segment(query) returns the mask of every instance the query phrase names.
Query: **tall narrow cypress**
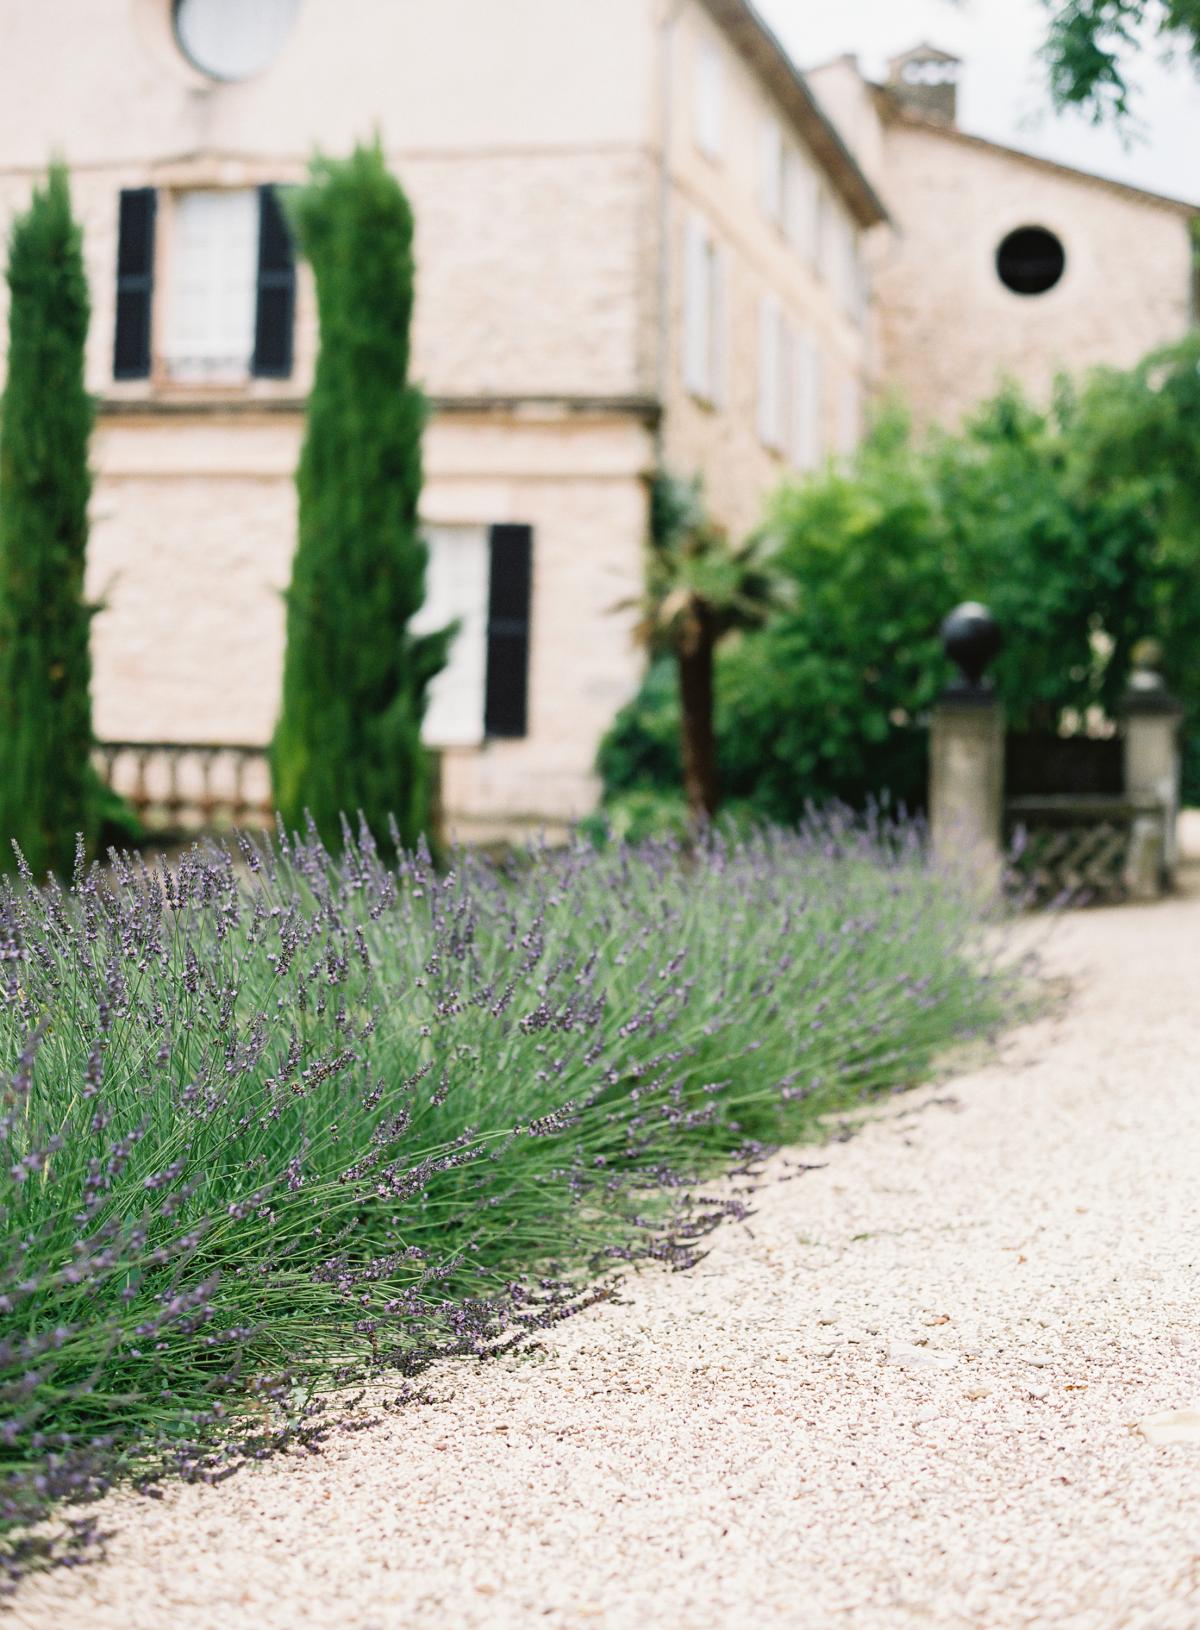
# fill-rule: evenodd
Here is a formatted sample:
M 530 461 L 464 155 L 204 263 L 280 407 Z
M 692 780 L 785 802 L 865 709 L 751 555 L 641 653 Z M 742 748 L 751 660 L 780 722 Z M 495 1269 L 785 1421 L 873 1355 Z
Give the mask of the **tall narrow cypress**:
M 320 348 L 298 475 L 299 539 L 287 601 L 287 638 L 281 714 L 272 750 L 276 805 L 290 827 L 310 813 L 326 842 L 338 843 L 341 813 L 362 813 L 380 838 L 394 815 L 403 843 L 413 845 L 428 823 L 431 763 L 420 739 L 429 683 L 445 663 L 452 630 L 418 637 L 408 626 L 424 600 L 427 552 L 418 521 L 424 400 L 408 380 L 414 284 L 413 221 L 406 197 L 375 144 L 338 163 L 319 159 L 291 211 L 301 250 L 314 270 L 320 326 Z
M 73 218 L 66 171 L 56 166 L 12 229 L 7 277 L 11 293 L 7 382 L 0 410 L 0 866 L 13 865 L 11 840 L 16 839 L 34 872 L 69 869 L 77 831 L 93 838 L 98 785 L 90 766 L 91 730 L 89 627 L 92 613 L 83 598 L 91 478 L 87 458 L 94 409 L 83 379 L 90 308 L 80 228 Z

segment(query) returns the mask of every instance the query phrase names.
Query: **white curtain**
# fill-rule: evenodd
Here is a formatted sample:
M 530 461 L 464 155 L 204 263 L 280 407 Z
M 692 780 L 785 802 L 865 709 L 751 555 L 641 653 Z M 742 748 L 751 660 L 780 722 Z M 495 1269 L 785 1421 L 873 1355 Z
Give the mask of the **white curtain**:
M 169 281 L 167 352 L 168 368 L 173 377 L 188 380 L 237 380 L 247 376 L 253 355 L 256 306 L 259 209 L 257 192 L 249 190 L 199 190 L 177 195 L 173 202 L 168 251 Z
M 786 346 L 782 313 L 778 303 L 772 296 L 765 296 L 760 302 L 759 382 L 759 434 L 764 446 L 780 451 L 783 441 L 784 402 L 781 387 Z
M 724 406 L 729 396 L 729 332 L 730 320 L 729 259 L 727 253 L 710 239 L 707 246 L 708 256 L 709 301 L 708 320 L 709 388 L 712 403 L 718 407 Z
M 761 130 L 761 172 L 760 185 L 762 206 L 769 219 L 777 223 L 781 222 L 783 211 L 784 169 L 784 148 L 781 127 L 773 120 L 768 120 Z
M 698 147 L 709 157 L 715 159 L 720 156 L 722 143 L 724 73 L 722 60 L 718 47 L 709 41 L 699 46 L 695 71 L 694 94 L 695 98 L 694 117 L 695 136 Z
M 424 529 L 430 550 L 425 601 L 410 625 L 415 633 L 434 632 L 457 620 L 462 625 L 451 647 L 449 663 L 432 681 L 423 731 L 424 742 L 433 747 L 477 746 L 484 738 L 488 606 L 490 583 L 490 535 L 487 527 L 439 525 Z
M 788 149 L 785 159 L 784 188 L 784 227 L 789 243 L 810 261 L 816 259 L 818 228 L 818 179 L 815 169 L 804 153 L 794 146 Z
M 707 400 L 712 390 L 711 363 L 711 242 L 706 228 L 698 216 L 688 215 L 685 225 L 684 260 L 683 362 L 685 387 L 693 394 Z

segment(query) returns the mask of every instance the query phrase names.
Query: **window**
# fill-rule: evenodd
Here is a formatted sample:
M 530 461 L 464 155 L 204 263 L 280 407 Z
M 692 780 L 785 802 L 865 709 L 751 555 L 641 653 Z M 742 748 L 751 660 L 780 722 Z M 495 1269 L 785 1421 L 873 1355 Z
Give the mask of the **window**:
M 866 312 L 866 280 L 860 252 L 860 235 L 853 221 L 824 185 L 820 185 L 816 210 L 817 242 L 817 261 L 819 274 L 837 296 L 845 309 L 859 321 L 864 319 Z
M 236 81 L 250 77 L 266 69 L 282 49 L 299 9 L 300 0 L 174 0 L 174 30 L 179 47 L 193 66 L 214 79 Z
M 429 550 L 425 601 L 410 625 L 415 633 L 434 632 L 457 620 L 460 626 L 446 667 L 432 680 L 422 736 L 428 745 L 444 748 L 480 745 L 487 736 L 522 737 L 527 730 L 532 531 L 528 526 L 439 526 L 425 529 Z
M 170 376 L 176 380 L 226 382 L 245 378 L 250 372 L 255 338 L 259 211 L 258 196 L 254 190 L 213 190 L 179 194 L 172 209 L 165 365 Z
M 183 382 L 239 383 L 249 377 L 288 378 L 292 371 L 296 268 L 291 235 L 275 189 L 267 186 L 254 190 L 213 189 L 167 195 L 163 210 L 166 256 L 161 367 L 167 377 Z M 114 379 L 148 379 L 155 370 L 152 318 L 156 291 L 155 246 L 159 200 L 152 188 L 123 191 L 119 200 Z
M 461 626 L 451 646 L 449 662 L 431 683 L 423 733 L 427 743 L 441 747 L 476 745 L 483 740 L 489 574 L 489 533 L 487 527 L 437 526 L 425 529 L 429 552 L 424 603 L 410 624 L 414 633 L 432 633 L 457 620 Z
M 835 287 L 845 309 L 859 322 L 864 314 L 862 270 L 857 230 L 848 216 L 839 211 L 835 231 L 835 246 L 836 266 Z
M 1041 227 L 1024 227 L 1008 234 L 1000 244 L 996 257 L 997 273 L 1002 283 L 1012 292 L 1025 296 L 1040 295 L 1055 287 L 1062 278 L 1066 264 L 1066 255 L 1061 241 L 1050 231 Z
M 726 258 L 706 224 L 697 216 L 688 217 L 685 230 L 684 307 L 684 374 L 686 388 L 696 397 L 713 405 L 719 405 L 724 401 L 726 384 L 727 274 Z
M 819 208 L 818 264 L 821 277 L 833 289 L 837 289 L 844 274 L 844 223 L 838 206 L 826 188 L 822 185 Z
M 761 137 L 761 179 L 760 183 L 762 207 L 769 220 L 781 225 L 783 216 L 784 168 L 784 146 L 782 132 L 775 120 L 770 120 L 763 127 Z
M 820 464 L 824 449 L 824 388 L 822 359 L 818 347 L 808 334 L 798 340 L 793 353 L 791 387 L 791 419 L 790 452 L 793 463 L 801 470 L 813 470 Z
M 784 194 L 783 215 L 785 235 L 794 248 L 812 262 L 816 258 L 818 234 L 818 182 L 815 170 L 804 154 L 792 145 L 787 149 L 784 160 Z
M 760 304 L 759 383 L 759 435 L 764 445 L 774 451 L 782 451 L 784 444 L 786 384 L 789 355 L 793 347 L 779 304 L 772 296 L 765 296 Z
M 719 49 L 714 42 L 705 42 L 698 49 L 694 87 L 694 127 L 697 146 L 708 158 L 717 159 L 721 156 L 722 142 L 724 88 L 724 68 Z

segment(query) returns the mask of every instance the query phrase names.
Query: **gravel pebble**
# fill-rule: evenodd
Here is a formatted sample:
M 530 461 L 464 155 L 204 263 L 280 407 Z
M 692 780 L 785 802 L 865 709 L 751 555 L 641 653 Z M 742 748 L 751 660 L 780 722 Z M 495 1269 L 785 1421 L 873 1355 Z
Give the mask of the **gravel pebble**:
M 17 1622 L 61 1630 L 298 1630 L 431 1630 L 596 1624 L 612 1630 L 736 1630 L 765 1625 L 864 1630 L 1196 1630 L 1200 1623 L 1200 1465 L 1193 1442 L 1148 1442 L 1147 1421 L 1194 1406 L 1199 1369 L 1196 1197 L 1200 1160 L 1200 1011 L 1195 998 L 1200 902 L 1195 894 L 1165 903 L 1080 914 L 1058 925 L 1046 958 L 1075 988 L 1064 1006 L 1010 1040 L 997 1062 L 889 1106 L 855 1140 L 822 1150 L 823 1168 L 765 1188 L 749 1227 L 727 1229 L 691 1275 L 647 1271 L 630 1281 L 623 1300 L 557 1328 L 531 1358 L 436 1373 L 433 1405 L 400 1412 L 369 1433 L 341 1436 L 320 1457 L 269 1463 L 214 1489 L 174 1487 L 160 1503 L 119 1495 L 105 1513 L 117 1530 L 107 1564 L 33 1583 L 16 1601 Z

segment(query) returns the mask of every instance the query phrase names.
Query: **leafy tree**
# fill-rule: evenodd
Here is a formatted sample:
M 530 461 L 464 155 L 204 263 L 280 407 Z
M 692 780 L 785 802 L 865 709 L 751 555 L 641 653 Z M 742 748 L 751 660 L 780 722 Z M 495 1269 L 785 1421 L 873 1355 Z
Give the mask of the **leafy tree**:
M 1128 78 L 1128 62 L 1149 35 L 1185 49 L 1194 67 L 1200 68 L 1200 0 L 1042 0 L 1051 15 L 1044 51 L 1054 99 L 1059 106 L 1079 106 L 1098 124 L 1108 119 L 1127 120 L 1131 112 L 1131 89 Z
M 884 793 L 909 804 L 923 802 L 926 783 L 926 714 L 948 675 L 937 632 L 945 613 L 960 599 L 983 598 L 997 614 L 1007 642 L 994 674 L 1010 720 L 1016 729 L 1052 729 L 1097 709 L 1113 718 L 1128 677 L 1131 647 L 1149 634 L 1166 646 L 1168 676 L 1185 703 L 1195 743 L 1188 785 L 1200 789 L 1200 451 L 1200 341 L 1193 340 L 1128 373 L 1098 372 L 1077 392 L 1061 382 L 1050 410 L 1038 411 L 1011 385 L 982 407 L 957 435 L 938 433 L 914 447 L 902 413 L 886 411 L 853 462 L 780 492 L 768 518 L 774 565 L 791 592 L 767 626 L 724 649 L 716 665 L 716 737 L 726 794 L 775 819 L 795 819 L 808 801 L 838 798 L 858 804 Z M 598 761 L 609 800 L 670 785 L 669 743 L 679 715 L 661 674 L 652 671 L 639 697 L 616 719 Z
M 342 811 L 361 811 L 378 837 L 394 816 L 402 843 L 413 845 L 428 823 L 432 765 L 420 739 L 429 683 L 445 664 L 453 629 L 419 637 L 409 627 L 424 599 L 427 550 L 418 521 L 424 401 L 408 378 L 414 289 L 413 218 L 405 196 L 377 145 L 358 149 L 346 162 L 316 161 L 309 184 L 292 203 L 299 242 L 315 273 L 321 342 L 299 471 L 299 541 L 287 603 L 287 636 L 282 711 L 272 748 L 276 801 L 285 822 L 297 826 L 309 812 L 326 843 L 338 844 Z
M 790 587 L 790 601 L 760 637 L 749 638 L 731 655 L 723 674 L 722 722 L 729 736 L 730 792 L 777 818 L 795 817 L 809 799 L 839 797 L 858 804 L 887 787 L 900 800 L 919 803 L 924 775 L 924 741 L 916 721 L 936 696 L 945 673 L 936 631 L 948 605 L 948 531 L 928 469 L 910 454 L 907 424 L 898 412 L 886 415 L 855 465 L 782 490 L 772 506 L 767 526 L 777 540 L 777 562 Z
M 1149 539 L 1144 552 L 1149 565 L 1141 574 L 1126 633 L 1128 642 L 1149 633 L 1163 645 L 1167 680 L 1184 705 L 1184 772 L 1186 800 L 1200 803 L 1200 334 L 1194 333 L 1185 342 L 1153 354 L 1134 370 L 1099 369 L 1091 375 L 1080 397 L 1070 477 L 1084 503 L 1101 510 L 1123 505 L 1128 524 L 1140 523 Z M 1127 663 L 1120 657 L 1111 666 L 1123 678 Z
M 1148 586 L 1153 576 L 1157 534 L 1139 483 L 1108 481 L 1087 486 L 1081 478 L 1081 408 L 1075 392 L 1061 380 L 1049 412 L 1035 409 L 1016 386 L 1007 386 L 979 409 L 959 436 L 935 434 L 926 454 L 947 530 L 955 598 L 985 598 L 1005 632 L 1006 645 L 993 670 L 1012 723 L 1019 729 L 1056 730 L 1064 708 L 1080 714 L 1097 707 L 1114 717 L 1127 675 L 1130 648 L 1152 625 Z
M 97 782 L 90 765 L 91 731 L 89 630 L 92 611 L 83 600 L 91 478 L 87 459 L 94 407 L 84 385 L 85 348 L 90 312 L 80 227 L 73 218 L 67 173 L 56 165 L 12 229 L 7 277 L 11 293 L 7 382 L 0 410 L 0 865 L 13 863 L 8 840 L 15 838 L 34 872 L 69 869 L 78 832 L 90 843 L 94 835 L 99 803 Z
M 714 665 L 717 646 L 730 632 L 762 625 L 773 603 L 772 577 L 758 537 L 737 546 L 706 515 L 699 481 L 686 483 L 665 474 L 658 477 L 652 488 L 650 533 L 645 594 L 639 602 L 638 636 L 652 653 L 671 653 L 678 678 L 680 755 L 684 796 L 693 821 L 711 820 L 718 805 L 718 775 L 714 715 Z

